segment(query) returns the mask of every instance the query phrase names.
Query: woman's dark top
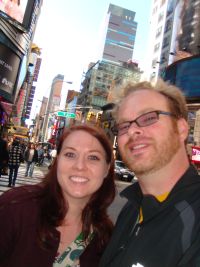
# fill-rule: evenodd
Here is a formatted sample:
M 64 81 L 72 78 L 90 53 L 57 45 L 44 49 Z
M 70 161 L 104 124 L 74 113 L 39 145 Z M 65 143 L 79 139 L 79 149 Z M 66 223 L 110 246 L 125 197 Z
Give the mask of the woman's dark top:
M 53 226 L 51 230 L 52 235 L 48 239 L 48 244 L 50 245 L 50 249 L 44 249 L 39 244 L 37 236 L 38 224 L 39 226 L 40 199 L 37 194 L 43 189 L 38 185 L 32 185 L 30 186 L 25 186 L 12 189 L 0 196 L 0 267 L 52 267 L 58 249 L 60 238 L 60 234 Z M 99 240 L 95 236 L 80 258 L 80 267 L 93 267 L 97 266 L 102 253 L 102 251 L 97 250 Z

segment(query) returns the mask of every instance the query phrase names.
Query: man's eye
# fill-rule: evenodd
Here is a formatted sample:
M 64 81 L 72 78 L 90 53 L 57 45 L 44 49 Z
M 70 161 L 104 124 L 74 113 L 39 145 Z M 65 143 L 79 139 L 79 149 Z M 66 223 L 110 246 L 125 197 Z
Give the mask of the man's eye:
M 130 124 L 125 123 L 127 124 L 122 124 L 118 126 L 118 130 L 120 131 L 125 130 L 129 128 Z
M 69 158 L 74 158 L 75 156 L 76 155 L 72 152 L 67 152 L 66 151 L 65 156 Z
M 147 117 L 143 119 L 145 120 L 143 121 L 147 122 L 155 119 L 153 118 L 155 117 Z
M 87 157 L 91 160 L 97 160 L 97 161 L 101 159 L 97 156 L 95 155 L 90 155 Z
M 143 122 L 149 122 L 157 120 L 156 119 L 156 117 L 152 115 L 153 116 L 147 116 L 143 118 Z

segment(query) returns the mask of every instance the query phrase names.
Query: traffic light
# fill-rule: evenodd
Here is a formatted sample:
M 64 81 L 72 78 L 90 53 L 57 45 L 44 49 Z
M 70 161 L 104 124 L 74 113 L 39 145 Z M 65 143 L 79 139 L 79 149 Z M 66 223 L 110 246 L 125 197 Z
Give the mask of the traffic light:
M 93 121 L 95 117 L 95 114 L 91 111 L 89 111 L 87 115 L 87 121 Z
M 100 113 L 97 113 L 97 125 L 101 126 L 99 125 L 101 125 L 101 121 L 102 113 L 98 112 Z
M 92 111 L 91 113 L 90 110 L 87 114 L 87 121 L 90 121 Z

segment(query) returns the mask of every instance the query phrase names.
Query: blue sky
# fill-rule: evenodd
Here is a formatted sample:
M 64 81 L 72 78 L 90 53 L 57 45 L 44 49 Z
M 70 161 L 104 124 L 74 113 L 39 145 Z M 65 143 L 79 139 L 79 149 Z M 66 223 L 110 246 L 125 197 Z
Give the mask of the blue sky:
M 47 96 L 51 85 L 52 80 L 57 74 L 61 74 L 65 75 L 65 80 L 74 82 L 68 88 L 79 91 L 82 73 L 87 70 L 87 67 L 90 62 L 96 62 L 98 59 L 98 51 L 100 35 L 100 31 L 102 23 L 110 3 L 132 10 L 136 12 L 135 20 L 138 24 L 135 47 L 133 58 L 137 60 L 142 68 L 145 61 L 145 55 L 147 50 L 147 46 L 149 23 L 149 17 L 151 4 L 152 0 L 115 0 L 111 1 L 107 0 L 61 0 L 57 1 L 49 0 L 43 0 L 43 4 L 36 31 L 34 41 L 42 50 L 42 55 L 43 60 L 36 89 L 36 93 L 35 102 L 43 96 Z

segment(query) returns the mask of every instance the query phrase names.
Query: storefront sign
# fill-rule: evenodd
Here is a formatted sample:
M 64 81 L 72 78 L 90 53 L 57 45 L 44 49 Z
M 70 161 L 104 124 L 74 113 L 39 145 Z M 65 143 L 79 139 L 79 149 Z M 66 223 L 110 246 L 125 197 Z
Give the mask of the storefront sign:
M 192 148 L 192 161 L 195 162 L 199 162 L 200 164 L 200 147 L 194 146 Z
M 10 95 L 10 98 L 13 98 L 11 97 L 13 94 L 14 90 L 17 76 L 20 64 L 20 58 L 10 49 L 4 45 L 0 43 L 0 94 L 2 90 L 4 94 L 5 93 L 6 93 Z

